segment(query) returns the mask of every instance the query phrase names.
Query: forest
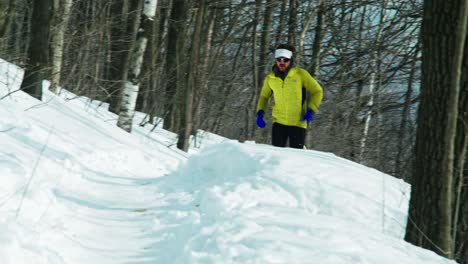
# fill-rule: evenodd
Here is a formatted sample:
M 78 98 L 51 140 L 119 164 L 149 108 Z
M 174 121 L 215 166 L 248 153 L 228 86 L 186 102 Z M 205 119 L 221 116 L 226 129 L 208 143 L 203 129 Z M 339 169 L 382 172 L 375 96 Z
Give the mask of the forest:
M 0 57 L 26 69 L 22 89 L 40 100 L 42 96 L 42 79 L 50 80 L 52 92 L 60 93 L 61 86 L 77 95 L 107 103 L 110 110 L 118 115 L 117 125 L 130 133 L 135 110 L 147 114 L 145 121 L 156 126 L 163 120 L 164 128 L 178 135 L 177 147 L 186 151 L 191 137 L 195 138 L 200 131 L 208 131 L 236 140 L 270 144 L 271 119 L 266 118 L 267 128 L 259 129 L 255 124 L 256 104 L 263 80 L 274 64 L 273 56 L 276 45 L 287 43 L 297 48 L 294 57 L 296 65 L 305 69 L 320 83 L 324 90 L 323 102 L 307 132 L 306 144 L 309 149 L 328 152 L 379 170 L 411 183 L 413 188 L 407 240 L 464 263 L 468 263 L 468 205 L 467 177 L 468 173 L 464 167 L 468 143 L 468 50 L 466 42 L 468 0 L 275 0 L 104 0 L 0 0 Z

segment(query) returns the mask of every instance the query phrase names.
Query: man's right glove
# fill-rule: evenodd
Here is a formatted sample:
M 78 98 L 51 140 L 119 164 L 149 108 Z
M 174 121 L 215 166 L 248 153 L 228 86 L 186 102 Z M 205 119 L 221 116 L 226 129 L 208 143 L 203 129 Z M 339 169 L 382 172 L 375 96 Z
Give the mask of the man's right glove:
M 264 120 L 263 119 L 264 112 L 265 111 L 261 110 L 257 112 L 257 118 L 256 122 L 258 127 L 260 128 L 264 128 L 266 125 Z

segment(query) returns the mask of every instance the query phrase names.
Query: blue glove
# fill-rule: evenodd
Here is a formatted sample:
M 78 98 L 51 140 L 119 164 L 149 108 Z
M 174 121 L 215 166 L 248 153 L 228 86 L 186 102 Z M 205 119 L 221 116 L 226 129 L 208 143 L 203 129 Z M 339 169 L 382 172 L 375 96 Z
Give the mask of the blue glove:
M 305 114 L 303 118 L 303 121 L 307 121 L 307 123 L 311 123 L 309 122 L 313 121 L 314 117 L 314 112 L 310 109 L 308 109 Z
M 261 110 L 257 112 L 257 118 L 256 122 L 258 127 L 260 128 L 264 128 L 266 125 L 264 120 L 263 119 L 264 112 Z

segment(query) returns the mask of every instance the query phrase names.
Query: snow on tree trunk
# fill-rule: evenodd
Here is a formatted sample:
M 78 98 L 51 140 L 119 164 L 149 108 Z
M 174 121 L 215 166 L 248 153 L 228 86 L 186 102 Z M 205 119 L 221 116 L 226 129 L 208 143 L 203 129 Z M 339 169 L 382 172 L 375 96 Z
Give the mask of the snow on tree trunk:
M 145 0 L 142 15 L 141 23 L 138 32 L 135 46 L 130 57 L 128 77 L 124 88 L 117 126 L 128 132 L 131 132 L 132 126 L 139 89 L 141 68 L 142 68 L 144 56 L 148 41 L 148 34 L 150 31 L 151 24 L 156 12 L 157 0 Z

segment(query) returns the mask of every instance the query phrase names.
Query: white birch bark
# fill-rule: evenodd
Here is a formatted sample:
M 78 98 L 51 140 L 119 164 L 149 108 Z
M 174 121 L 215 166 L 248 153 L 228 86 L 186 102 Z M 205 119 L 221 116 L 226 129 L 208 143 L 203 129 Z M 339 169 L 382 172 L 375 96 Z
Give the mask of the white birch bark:
M 143 64 L 144 54 L 147 46 L 148 40 L 147 34 L 149 33 L 147 27 L 154 18 L 156 12 L 157 0 L 144 0 L 144 5 L 142 13 L 142 22 L 139 28 L 135 45 L 130 57 L 128 77 L 124 87 L 123 93 L 117 126 L 130 133 L 131 131 L 139 89 L 141 68 Z
M 72 0 L 54 0 L 53 5 L 54 15 L 54 22 L 53 29 L 51 34 L 52 64 L 52 79 L 51 86 L 50 90 L 55 93 L 59 92 L 58 91 L 58 87 L 60 84 L 60 79 L 62 67 L 63 52 L 64 44 L 65 33 L 68 23 L 70 17 L 70 13 L 73 2 Z

